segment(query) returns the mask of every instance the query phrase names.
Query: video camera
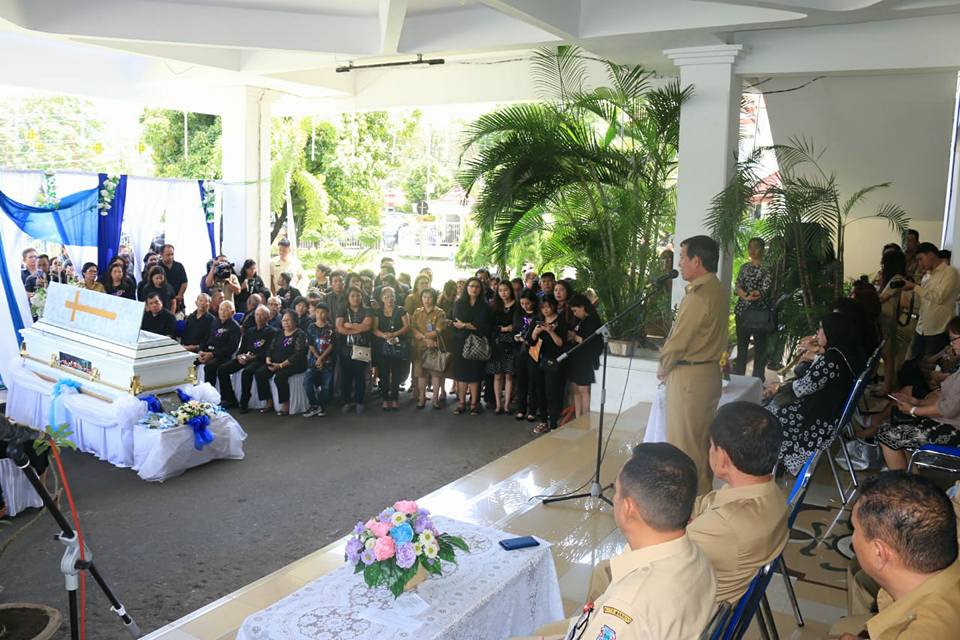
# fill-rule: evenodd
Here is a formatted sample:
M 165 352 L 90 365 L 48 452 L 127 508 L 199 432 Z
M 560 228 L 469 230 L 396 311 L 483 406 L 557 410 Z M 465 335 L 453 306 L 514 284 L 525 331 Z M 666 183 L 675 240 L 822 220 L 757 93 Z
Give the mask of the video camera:
M 228 280 L 234 272 L 234 264 L 227 262 L 221 262 L 216 265 L 214 275 L 217 280 Z

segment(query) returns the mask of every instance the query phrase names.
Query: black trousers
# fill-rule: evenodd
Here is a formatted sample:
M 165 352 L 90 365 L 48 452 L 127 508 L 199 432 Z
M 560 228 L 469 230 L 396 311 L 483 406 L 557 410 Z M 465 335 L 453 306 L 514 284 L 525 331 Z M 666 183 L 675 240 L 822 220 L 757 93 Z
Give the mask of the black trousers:
M 356 403 L 363 404 L 365 397 L 367 370 L 368 363 L 358 360 L 354 360 L 348 355 L 340 355 L 339 360 L 341 370 L 341 399 L 344 404 Z
M 241 399 L 239 403 L 242 407 L 247 407 L 252 394 L 251 390 L 255 373 L 262 363 L 255 360 L 243 365 L 236 358 L 218 367 L 217 378 L 220 384 L 221 399 L 228 404 L 237 404 L 237 399 L 230 379 L 232 375 L 238 371 L 242 371 L 241 376 Z
M 397 358 L 392 358 L 381 355 L 379 362 L 379 386 L 383 400 L 395 401 L 399 399 L 399 386 L 406 378 L 410 366 L 408 361 Z
M 944 332 L 943 333 L 930 335 L 922 335 L 915 332 L 911 348 L 910 359 L 913 360 L 923 356 L 935 355 L 944 349 L 949 343 L 948 333 Z
M 261 401 L 272 400 L 272 398 L 269 381 L 272 376 L 277 389 L 279 405 L 289 402 L 290 394 L 289 378 L 305 371 L 305 364 L 297 366 L 288 367 L 272 372 L 268 369 L 266 363 L 258 367 L 254 374 L 259 397 Z
M 558 366 L 541 368 L 542 376 L 542 384 L 539 403 L 542 421 L 548 422 L 551 428 L 559 427 L 559 420 L 563 407 L 565 392 L 565 377 L 562 367 Z
M 514 390 L 513 394 L 516 401 L 516 412 L 528 415 L 537 415 L 540 404 L 540 395 L 543 382 L 543 376 L 538 364 L 534 362 L 524 351 L 517 354 L 514 379 Z
M 734 373 L 738 375 L 744 375 L 747 367 L 747 355 L 751 336 L 753 339 L 755 352 L 752 376 L 763 379 L 767 357 L 767 344 L 769 334 L 741 327 L 738 319 L 736 327 L 737 349 L 737 357 L 734 369 Z
M 231 360 L 228 358 L 215 358 L 200 366 L 203 366 L 204 380 L 213 385 L 218 378 L 217 375 L 218 368 Z

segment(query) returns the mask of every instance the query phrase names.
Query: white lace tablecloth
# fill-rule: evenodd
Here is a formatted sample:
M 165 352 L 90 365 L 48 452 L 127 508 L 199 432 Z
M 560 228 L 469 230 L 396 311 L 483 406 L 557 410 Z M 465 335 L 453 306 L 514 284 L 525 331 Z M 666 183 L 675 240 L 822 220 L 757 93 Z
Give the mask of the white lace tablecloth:
M 564 618 L 558 580 L 549 544 L 541 540 L 540 546 L 513 551 L 504 551 L 497 542 L 514 536 L 504 532 L 436 516 L 435 521 L 440 531 L 462 536 L 470 547 L 470 553 L 457 553 L 458 564 L 443 563 L 444 576 L 431 576 L 412 591 L 429 604 L 429 609 L 417 616 L 423 625 L 413 631 L 379 624 L 362 615 L 367 610 L 389 611 L 394 608 L 394 598 L 386 588 L 369 589 L 348 564 L 311 583 L 270 607 L 247 617 L 237 635 L 237 640 L 330 640 L 339 639 L 364 640 L 497 640 L 530 634 L 542 625 Z
M 729 381 L 725 381 L 718 407 L 736 401 L 746 401 L 756 404 L 761 404 L 763 387 L 760 379 L 754 377 L 731 375 Z M 666 390 L 664 385 L 659 385 L 652 406 L 645 432 L 643 442 L 665 442 L 667 431 L 666 404 Z
M 76 393 L 62 396 L 57 412 L 57 423 L 66 422 L 73 433 L 70 437 L 81 451 L 92 454 L 120 468 L 133 468 L 143 480 L 160 481 L 182 474 L 188 469 L 216 459 L 240 459 L 244 458 L 243 443 L 247 435 L 233 417 L 225 413 L 212 417 L 209 429 L 216 439 L 201 450 L 195 450 L 192 428 L 186 426 L 163 430 L 148 429 L 135 423 L 140 418 L 118 410 L 116 403 L 107 402 L 89 395 Z M 49 421 L 52 384 L 25 368 L 11 368 L 6 412 L 8 418 L 41 430 Z

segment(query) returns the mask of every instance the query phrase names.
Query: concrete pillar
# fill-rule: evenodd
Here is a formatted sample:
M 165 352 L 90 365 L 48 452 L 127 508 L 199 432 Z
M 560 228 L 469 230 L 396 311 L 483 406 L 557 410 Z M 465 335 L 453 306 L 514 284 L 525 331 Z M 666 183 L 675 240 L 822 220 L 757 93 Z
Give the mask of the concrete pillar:
M 960 212 L 958 205 L 960 198 L 960 81 L 958 87 L 955 100 L 953 126 L 950 151 L 947 190 L 941 243 L 941 247 L 957 253 L 960 246 L 960 225 L 957 217 Z M 952 264 L 956 266 L 958 258 L 952 258 Z
M 224 89 L 224 105 L 222 117 L 222 163 L 223 177 L 222 202 L 223 252 L 239 266 L 247 257 L 257 261 L 261 277 L 269 283 L 270 235 L 270 196 L 271 96 L 268 90 L 252 87 L 242 86 Z
M 693 86 L 693 94 L 683 106 L 681 112 L 678 160 L 677 213 L 675 232 L 675 255 L 679 261 L 680 242 L 685 238 L 696 235 L 709 235 L 704 219 L 713 197 L 723 189 L 732 173 L 736 160 L 739 123 L 740 82 L 734 72 L 734 63 L 743 45 L 718 45 L 665 50 L 664 54 L 669 57 L 680 70 L 680 86 Z M 718 276 L 729 289 L 732 277 L 732 257 L 722 255 Z M 676 278 L 673 289 L 673 305 L 678 304 L 683 295 L 685 284 L 681 278 Z

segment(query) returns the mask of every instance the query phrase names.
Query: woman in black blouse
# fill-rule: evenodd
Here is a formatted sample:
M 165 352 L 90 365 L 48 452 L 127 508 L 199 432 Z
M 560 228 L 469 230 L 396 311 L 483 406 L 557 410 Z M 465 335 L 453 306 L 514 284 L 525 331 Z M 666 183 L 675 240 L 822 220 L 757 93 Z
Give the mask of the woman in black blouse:
M 368 360 L 353 359 L 353 346 L 370 347 L 370 332 L 372 328 L 372 316 L 369 309 L 363 305 L 363 291 L 357 287 L 350 287 L 346 297 L 347 303 L 338 313 L 335 326 L 339 339 L 339 358 L 342 389 L 341 393 L 343 404 L 342 410 L 345 414 L 354 408 L 358 414 L 363 412 Z
M 238 277 L 240 285 L 240 292 L 236 293 L 234 297 L 234 303 L 237 309 L 245 312 L 247 309 L 247 301 L 252 294 L 259 294 L 265 300 L 270 296 L 269 292 L 263 280 L 258 274 L 258 270 L 257 263 L 251 259 L 246 259 L 239 272 Z
M 451 324 L 456 331 L 453 353 L 453 374 L 458 388 L 458 404 L 453 413 L 460 414 L 464 412 L 467 392 L 469 389 L 471 401 L 470 415 L 480 415 L 480 384 L 483 380 L 487 361 L 479 360 L 469 360 L 463 357 L 463 349 L 468 337 L 473 334 L 487 340 L 491 325 L 490 310 L 485 300 L 481 281 L 474 276 L 467 281 L 463 295 L 457 300 L 454 309 L 454 319 Z
M 538 362 L 543 374 L 543 385 L 540 398 L 541 414 L 541 422 L 534 428 L 534 433 L 541 434 L 558 428 L 560 413 L 563 408 L 565 379 L 562 366 L 555 361 L 565 351 L 568 328 L 564 320 L 557 312 L 557 304 L 555 298 L 549 294 L 541 297 L 540 306 L 542 320 L 536 323 L 528 338 L 531 356 Z
M 136 295 L 136 284 L 130 277 L 126 275 L 125 264 L 121 258 L 115 258 L 109 265 L 102 281 L 106 293 L 120 297 L 134 300 Z
M 570 301 L 575 294 L 571 281 L 568 279 L 557 280 L 554 286 L 553 295 L 557 303 L 557 312 L 569 326 L 574 323 L 574 318 L 569 305 Z
M 286 310 L 282 317 L 281 324 L 282 330 L 275 335 L 264 363 L 254 373 L 259 398 L 267 404 L 259 413 L 266 413 L 273 410 L 273 401 L 269 383 L 271 376 L 277 389 L 278 405 L 276 415 L 287 415 L 290 392 L 289 378 L 306 370 L 307 360 L 307 345 L 305 333 L 298 328 L 295 313 Z
M 595 338 L 584 346 L 576 349 L 565 363 L 566 379 L 573 385 L 576 417 L 589 413 L 591 385 L 595 382 L 595 371 L 599 366 L 599 359 L 603 350 L 603 339 Z M 572 347 L 583 343 L 600 328 L 602 322 L 593 304 L 583 294 L 576 294 L 569 300 L 569 307 L 574 318 L 571 330 L 567 333 L 568 342 Z
M 518 307 L 513 288 L 509 280 L 504 280 L 497 285 L 497 295 L 493 307 L 492 356 L 487 366 L 487 374 L 493 374 L 493 391 L 497 415 L 508 413 L 511 404 L 516 355 L 518 344 L 515 340 L 514 314 Z
M 406 377 L 410 362 L 409 325 L 409 317 L 404 307 L 396 304 L 395 290 L 389 286 L 384 286 L 380 293 L 381 304 L 374 317 L 373 334 L 377 339 L 377 347 L 380 352 L 379 365 L 379 379 L 384 411 L 399 409 L 399 386 Z
M 527 288 L 522 291 L 517 305 L 513 323 L 515 330 L 514 338 L 518 344 L 515 369 L 515 395 L 517 399 L 517 411 L 514 417 L 518 420 L 526 419 L 530 422 L 535 422 L 543 377 L 538 363 L 531 359 L 528 353 L 529 347 L 527 340 L 539 317 L 537 292 L 533 289 Z
M 761 238 L 751 238 L 748 244 L 750 261 L 742 265 L 738 273 L 735 284 L 735 292 L 737 299 L 734 311 L 736 323 L 737 355 L 734 371 L 737 375 L 744 375 L 747 364 L 747 354 L 751 336 L 754 343 L 754 362 L 752 376 L 763 379 L 766 362 L 768 331 L 755 323 L 771 308 L 770 293 L 772 281 L 770 273 L 762 264 L 765 245 Z
M 172 287 L 166 280 L 166 273 L 160 265 L 149 268 L 147 284 L 143 288 L 141 294 L 144 301 L 153 293 L 157 293 L 160 297 L 163 307 L 174 313 L 176 313 L 174 291 Z
M 298 298 L 302 297 L 301 291 L 291 285 L 292 277 L 291 273 L 283 272 L 278 277 L 278 282 L 279 286 L 276 292 L 276 296 L 282 300 L 282 305 L 284 309 L 292 308 L 293 302 Z

